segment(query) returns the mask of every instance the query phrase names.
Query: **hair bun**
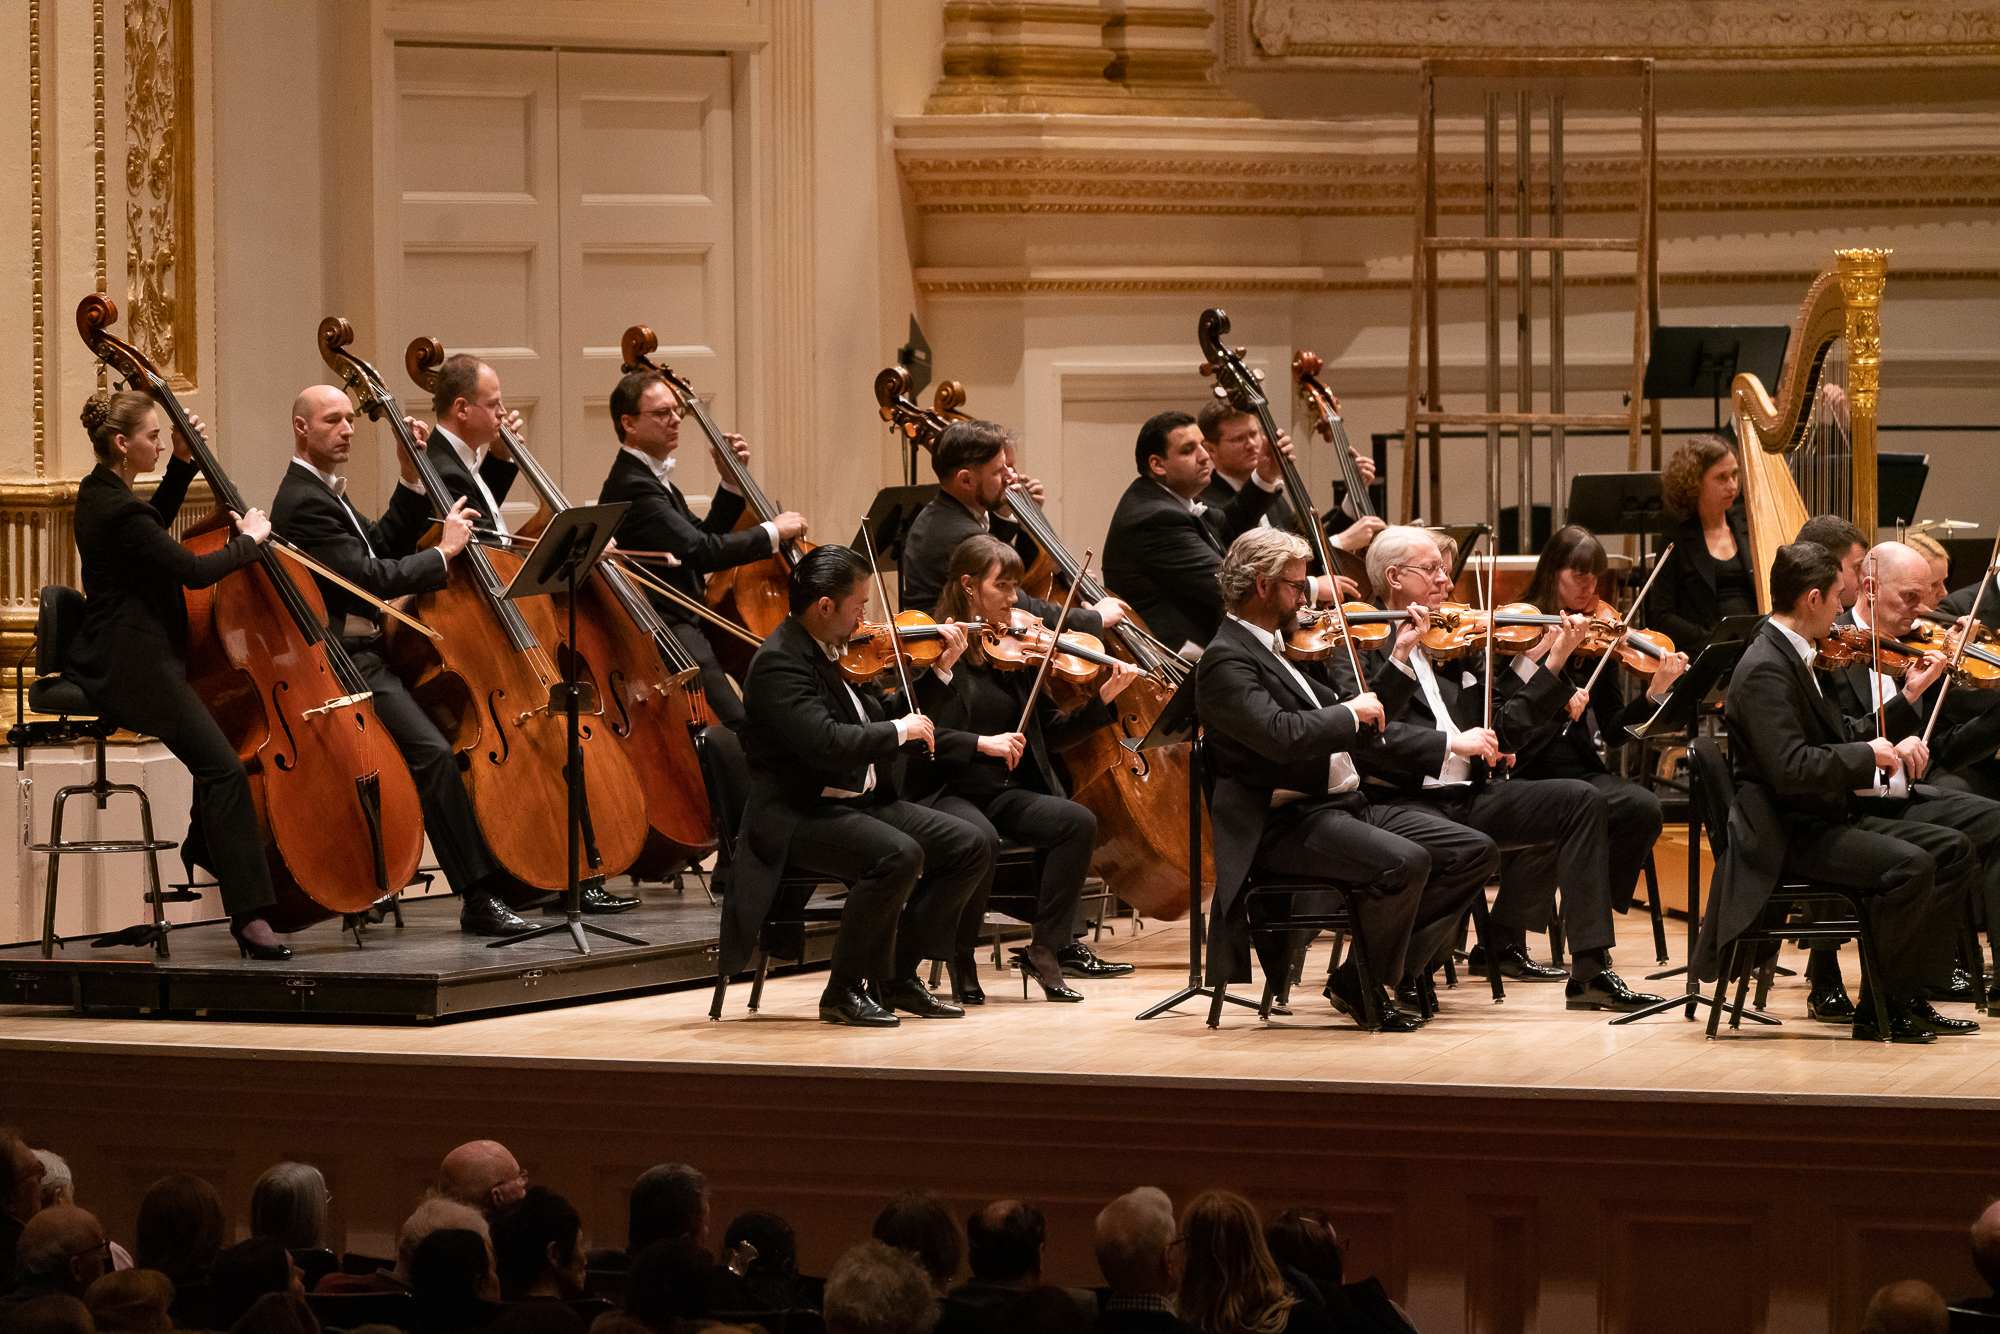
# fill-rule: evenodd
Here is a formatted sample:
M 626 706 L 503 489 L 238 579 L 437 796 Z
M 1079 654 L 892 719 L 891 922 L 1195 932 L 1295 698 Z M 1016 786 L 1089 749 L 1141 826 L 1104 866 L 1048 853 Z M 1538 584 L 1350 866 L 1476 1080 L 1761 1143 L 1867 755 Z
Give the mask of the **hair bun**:
M 103 425 L 110 415 L 112 400 L 110 393 L 100 390 L 92 395 L 86 402 L 81 412 L 81 421 L 87 431 L 94 432 Z

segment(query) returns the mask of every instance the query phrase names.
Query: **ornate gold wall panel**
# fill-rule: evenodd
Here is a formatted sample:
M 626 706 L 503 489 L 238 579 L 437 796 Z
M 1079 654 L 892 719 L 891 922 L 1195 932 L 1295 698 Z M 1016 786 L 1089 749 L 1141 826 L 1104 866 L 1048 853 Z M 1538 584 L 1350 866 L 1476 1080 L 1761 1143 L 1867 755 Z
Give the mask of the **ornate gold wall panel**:
M 178 390 L 194 387 L 196 377 L 192 227 L 193 223 L 193 113 L 192 60 L 187 49 L 192 25 L 191 0 L 125 0 L 126 227 L 128 288 L 124 312 L 127 338 L 153 359 Z

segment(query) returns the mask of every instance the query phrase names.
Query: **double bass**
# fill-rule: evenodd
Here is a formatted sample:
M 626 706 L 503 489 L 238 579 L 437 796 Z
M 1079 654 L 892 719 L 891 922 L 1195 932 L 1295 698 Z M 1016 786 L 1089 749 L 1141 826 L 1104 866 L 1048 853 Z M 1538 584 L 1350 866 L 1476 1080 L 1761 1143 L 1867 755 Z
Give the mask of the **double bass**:
M 588 674 L 603 673 L 591 681 L 604 705 L 604 723 L 620 742 L 644 792 L 646 819 L 657 843 L 650 840 L 644 858 L 648 870 L 659 874 L 714 850 L 716 843 L 712 816 L 689 725 L 714 721 L 700 700 L 699 667 L 646 599 L 618 566 L 604 561 L 578 589 L 577 642 L 570 646 Z M 530 536 L 541 531 L 552 517 L 573 506 L 504 420 L 500 430 L 514 461 L 541 499 L 542 509 L 521 531 Z M 419 336 L 406 349 L 405 368 L 418 386 L 433 393 L 446 352 L 436 339 Z
M 1315 433 L 1334 447 L 1357 520 L 1379 517 L 1374 510 L 1368 487 L 1362 477 L 1345 431 L 1337 400 L 1317 378 L 1325 363 L 1312 350 L 1302 350 L 1295 355 L 1292 366 L 1298 394 L 1313 416 Z M 1370 600 L 1374 597 L 1364 558 L 1328 542 L 1327 547 L 1335 565 L 1333 572 L 1355 581 L 1362 600 Z
M 248 773 L 277 902 L 267 917 L 276 932 L 293 932 L 335 915 L 346 915 L 360 942 L 358 914 L 410 882 L 420 861 L 425 832 L 415 783 L 393 738 L 375 714 L 367 682 L 327 629 L 327 609 L 312 579 L 296 580 L 285 565 L 284 543 L 274 536 L 254 562 L 206 589 L 185 589 L 189 628 L 187 658 L 190 683 L 233 744 Z M 119 315 L 110 298 L 93 293 L 79 304 L 76 323 L 87 347 L 136 389 L 149 395 L 192 450 L 219 503 L 215 516 L 189 533 L 183 544 L 204 555 L 230 540 L 228 512 L 249 508 L 162 377 L 143 353 L 107 332 Z
M 555 654 L 560 637 L 553 606 L 547 598 L 507 599 L 503 594 L 520 558 L 471 543 L 452 560 L 453 576 L 445 588 L 414 596 L 414 605 L 444 637 L 435 643 L 391 623 L 384 643 L 390 663 L 462 757 L 462 772 L 478 823 L 496 860 L 514 877 L 537 888 L 556 892 L 569 886 L 569 794 L 565 778 L 568 744 L 564 715 L 550 694 L 565 678 Z M 586 721 L 580 740 L 596 856 L 581 876 L 586 882 L 622 872 L 639 856 L 647 832 L 644 795 L 625 753 L 608 731 Z M 354 333 L 343 318 L 327 317 L 318 328 L 321 355 L 372 419 L 388 423 L 417 473 L 438 519 L 447 514 L 453 497 L 406 423 L 402 409 L 372 366 L 348 350 Z
M 1075 741 L 1061 751 L 1072 780 L 1072 798 L 1092 811 L 1099 824 L 1091 868 L 1122 900 L 1147 916 L 1174 921 L 1187 912 L 1190 869 L 1188 862 L 1188 802 L 1191 747 L 1184 744 L 1139 751 L 1132 746 L 1145 737 L 1193 666 L 1147 633 L 1136 617 L 1128 616 L 1109 632 L 1112 651 L 1147 673 L 1124 689 L 1110 705 L 1115 720 Z M 1059 578 L 1082 602 L 1095 603 L 1108 595 L 1064 544 L 1026 487 L 1016 483 L 1005 492 L 1016 520 L 1054 564 Z M 944 413 L 926 410 L 907 397 L 907 369 L 893 365 L 876 377 L 876 392 L 885 416 L 927 448 L 952 421 Z M 1201 876 L 1205 894 L 1214 889 L 1213 847 L 1204 810 Z

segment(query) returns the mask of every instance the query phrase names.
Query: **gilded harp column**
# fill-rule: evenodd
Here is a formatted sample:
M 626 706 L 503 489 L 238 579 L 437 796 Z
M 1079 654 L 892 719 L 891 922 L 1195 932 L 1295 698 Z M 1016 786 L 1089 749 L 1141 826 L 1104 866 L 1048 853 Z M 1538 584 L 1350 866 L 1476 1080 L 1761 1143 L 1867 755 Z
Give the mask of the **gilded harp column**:
M 1872 538 L 1879 525 L 1878 477 L 1876 457 L 1876 431 L 1881 353 L 1879 308 L 1886 279 L 1889 251 L 1877 249 L 1845 249 L 1836 251 L 1837 272 L 1845 310 L 1844 336 L 1847 348 L 1852 460 L 1852 520 L 1861 531 Z

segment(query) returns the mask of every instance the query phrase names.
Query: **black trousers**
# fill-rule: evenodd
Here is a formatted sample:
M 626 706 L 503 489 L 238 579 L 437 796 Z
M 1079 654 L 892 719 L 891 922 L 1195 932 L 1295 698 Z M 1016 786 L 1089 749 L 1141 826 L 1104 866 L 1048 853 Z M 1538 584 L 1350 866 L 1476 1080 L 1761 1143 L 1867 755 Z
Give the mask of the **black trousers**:
M 1259 870 L 1280 874 L 1333 878 L 1350 885 L 1349 903 L 1377 981 L 1394 984 L 1444 948 L 1454 926 L 1490 877 L 1500 856 L 1492 838 L 1415 803 L 1364 804 L 1338 798 L 1334 802 L 1298 802 L 1272 810 L 1254 865 Z M 1267 973 L 1278 962 L 1266 959 Z
M 428 836 L 447 880 L 461 894 L 502 869 L 482 834 L 451 747 L 429 715 L 418 705 L 375 647 L 350 646 L 349 656 L 371 686 L 376 713 L 397 744 L 415 782 Z
M 201 830 L 190 842 L 205 847 L 203 862 L 215 875 L 225 909 L 233 918 L 256 912 L 276 902 L 247 772 L 233 747 L 188 681 L 184 663 L 171 659 L 159 665 L 144 701 L 129 701 L 107 717 L 128 729 L 157 737 L 189 769 L 195 786 L 195 811 Z
M 1959 927 L 1969 921 L 1984 923 L 1990 932 L 2000 920 L 2000 803 L 1970 793 L 1933 789 L 1924 783 L 1914 798 L 1898 804 L 1897 820 L 1959 832 L 1970 842 L 1975 861 L 1955 915 L 1938 927 L 1954 947 Z M 1813 951 L 1812 969 L 1815 979 L 1837 976 L 1837 947 Z
M 953 958 L 960 915 L 968 898 L 990 874 L 997 844 L 991 835 L 951 815 L 909 802 L 887 800 L 876 803 L 829 802 L 800 821 L 793 833 L 787 857 L 789 867 L 845 879 L 852 885 L 845 902 L 832 958 L 833 980 L 844 983 L 865 979 L 883 981 L 912 974 L 921 958 Z
M 1066 947 L 1074 937 L 1079 906 L 1095 843 L 1096 817 L 1089 809 L 1073 801 L 1014 786 L 994 793 L 977 802 L 949 792 L 936 798 L 932 806 L 975 827 L 997 845 L 1001 837 L 1042 850 L 1032 941 L 1053 951 Z M 957 955 L 975 952 L 995 877 L 991 866 L 964 906 L 957 929 Z
M 1634 898 L 1638 879 L 1662 829 L 1663 815 L 1658 797 L 1641 785 L 1614 773 L 1579 775 L 1576 780 L 1588 783 L 1606 800 L 1608 818 L 1609 902 L 1615 912 L 1628 913 Z M 1560 880 L 1555 846 L 1503 853 L 1500 872 L 1500 892 L 1503 898 L 1532 895 L 1536 883 L 1554 883 Z
M 1978 875 L 1978 857 L 1966 835 L 1940 825 L 1866 815 L 1844 824 L 1808 822 L 1792 829 L 1782 870 L 1784 878 L 1817 881 L 1860 890 L 1870 899 L 1871 925 L 1884 988 L 1898 996 L 1917 995 L 1922 987 L 1947 985 L 1966 899 Z
M 1546 929 L 1559 884 L 1565 902 L 1565 931 L 1571 947 L 1571 977 L 1585 981 L 1609 967 L 1609 951 L 1615 939 L 1609 892 L 1608 812 L 1604 798 L 1593 786 L 1579 779 L 1510 779 L 1483 784 L 1399 791 L 1392 800 L 1425 805 L 1440 815 L 1488 835 L 1502 852 L 1547 848 L 1555 854 L 1555 876 L 1530 880 L 1524 876 L 1509 891 L 1504 885 L 1492 908 L 1491 925 L 1518 944 L 1528 932 Z
M 740 731 L 745 717 L 740 695 L 717 659 L 712 645 L 699 625 L 689 622 L 669 622 L 669 627 L 676 638 L 700 667 L 702 688 L 711 711 L 718 722 L 734 731 Z

